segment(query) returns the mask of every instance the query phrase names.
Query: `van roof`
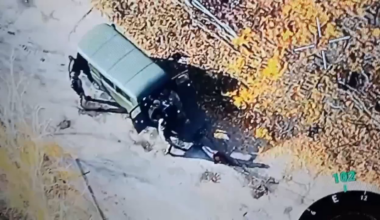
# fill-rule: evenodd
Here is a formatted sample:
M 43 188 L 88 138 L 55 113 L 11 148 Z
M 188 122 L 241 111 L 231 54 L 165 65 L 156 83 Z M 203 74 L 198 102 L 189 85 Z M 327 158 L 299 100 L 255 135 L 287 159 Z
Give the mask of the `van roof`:
M 169 80 L 169 78 L 165 72 L 155 63 L 121 34 L 111 26 L 107 24 L 100 24 L 91 29 L 81 40 L 78 45 L 78 52 L 90 63 L 96 68 L 106 77 L 113 82 L 129 96 L 136 101 L 141 98 L 149 94 Z

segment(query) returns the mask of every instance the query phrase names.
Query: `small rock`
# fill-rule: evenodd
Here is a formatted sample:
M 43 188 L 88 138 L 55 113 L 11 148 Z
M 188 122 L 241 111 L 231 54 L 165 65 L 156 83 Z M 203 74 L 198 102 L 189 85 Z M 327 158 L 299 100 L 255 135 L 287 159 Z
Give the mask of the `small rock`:
M 143 147 L 143 149 L 148 152 L 149 152 L 153 150 L 153 147 L 151 143 L 147 141 L 144 140 L 137 143 L 138 144 Z
M 61 130 L 63 130 L 69 128 L 71 125 L 71 121 L 69 120 L 63 120 L 63 121 L 59 123 L 57 127 Z
M 289 206 L 290 207 L 286 207 L 284 210 L 284 214 L 289 214 L 293 209 L 293 208 Z

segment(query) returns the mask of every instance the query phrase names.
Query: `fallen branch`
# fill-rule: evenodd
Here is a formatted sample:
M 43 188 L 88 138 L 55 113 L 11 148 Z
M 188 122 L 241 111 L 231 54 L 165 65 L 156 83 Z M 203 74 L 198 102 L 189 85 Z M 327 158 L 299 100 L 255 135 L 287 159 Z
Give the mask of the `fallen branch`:
M 72 34 L 76 32 L 76 30 L 82 21 L 93 11 L 93 7 L 88 11 L 87 11 L 75 25 L 71 31 L 69 32 L 68 39 L 70 42 L 70 38 Z
M 92 189 L 89 183 L 88 179 L 86 175 L 87 173 L 88 175 L 89 171 L 88 172 L 84 172 L 84 171 L 79 159 L 75 159 L 76 162 L 85 182 L 88 189 L 92 197 L 98 211 L 100 216 L 101 216 L 102 220 L 106 220 L 107 219 L 104 214 L 102 210 L 100 208 L 96 198 Z

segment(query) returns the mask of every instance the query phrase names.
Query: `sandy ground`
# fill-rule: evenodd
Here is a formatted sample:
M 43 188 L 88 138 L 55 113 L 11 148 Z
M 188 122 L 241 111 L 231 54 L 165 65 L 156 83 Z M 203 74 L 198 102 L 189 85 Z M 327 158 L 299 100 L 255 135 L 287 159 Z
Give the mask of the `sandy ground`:
M 187 220 L 223 220 L 257 219 L 262 220 L 298 219 L 302 212 L 317 199 L 332 193 L 343 190 L 343 185 L 335 184 L 332 177 L 319 177 L 315 180 L 304 172 L 292 173 L 293 181 L 283 180 L 283 161 L 267 161 L 273 168 L 265 172 L 281 180 L 280 184 L 268 195 L 257 200 L 252 198 L 250 189 L 242 176 L 232 169 L 221 165 L 215 165 L 206 161 L 171 158 L 162 154 L 163 145 L 154 133 L 145 133 L 140 136 L 133 133 L 130 122 L 117 115 L 101 115 L 95 118 L 78 114 L 76 95 L 70 88 L 67 70 L 68 55 L 74 55 L 76 45 L 82 35 L 94 25 L 104 21 L 97 12 L 93 12 L 76 27 L 77 23 L 90 8 L 89 3 L 84 0 L 0 0 L 0 74 L 9 74 L 9 56 L 14 51 L 15 58 L 14 65 L 15 72 L 26 74 L 28 86 L 25 97 L 30 104 L 43 106 L 42 118 L 51 120 L 51 124 L 55 125 L 65 119 L 73 121 L 71 127 L 56 134 L 56 138 L 81 159 L 86 170 L 91 171 L 87 176 L 102 210 L 108 219 L 159 220 Z M 201 174 L 207 170 L 219 173 L 222 180 L 218 183 L 200 181 Z M 364 188 L 362 184 L 355 183 L 347 185 L 349 189 Z M 152 150 L 148 152 L 141 147 L 145 143 L 152 145 Z

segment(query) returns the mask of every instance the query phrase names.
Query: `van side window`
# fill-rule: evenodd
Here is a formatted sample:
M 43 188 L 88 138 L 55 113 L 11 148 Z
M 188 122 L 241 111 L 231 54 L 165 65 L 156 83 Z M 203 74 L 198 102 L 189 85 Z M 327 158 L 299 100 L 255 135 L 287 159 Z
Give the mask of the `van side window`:
M 122 91 L 119 87 L 115 86 L 116 92 L 120 94 L 130 102 L 131 102 L 131 101 L 130 97 L 126 94 L 124 94 L 126 93 Z
M 95 73 L 99 78 L 101 75 L 100 71 L 97 70 L 94 66 L 89 63 L 88 64 L 89 66 L 91 71 Z
M 103 76 L 101 76 L 104 81 L 110 86 L 113 88 L 115 87 L 113 83 L 108 79 L 102 75 Z

